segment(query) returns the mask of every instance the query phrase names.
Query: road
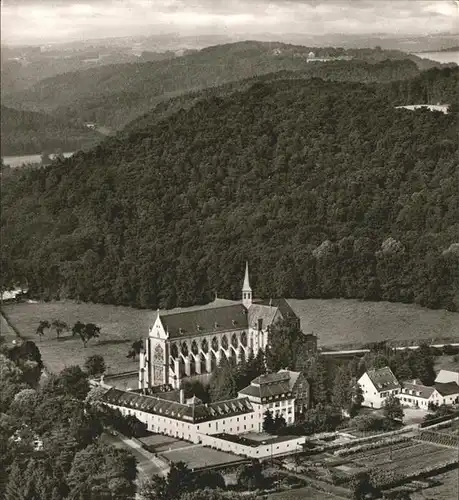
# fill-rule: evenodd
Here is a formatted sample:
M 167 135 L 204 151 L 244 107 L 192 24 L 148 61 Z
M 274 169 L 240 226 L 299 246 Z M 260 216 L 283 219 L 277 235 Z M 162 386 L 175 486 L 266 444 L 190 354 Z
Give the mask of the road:
M 141 447 L 141 445 L 131 439 L 119 435 L 115 436 L 107 434 L 104 434 L 103 438 L 104 442 L 111 444 L 116 447 L 126 449 L 136 458 L 140 481 L 150 478 L 154 475 L 166 476 L 169 470 L 168 464 L 164 461 L 156 457 L 151 453 Z
M 355 355 L 364 354 L 370 352 L 370 349 L 352 349 L 348 350 L 328 351 L 320 351 L 320 355 L 330 356 L 351 355 Z M 419 348 L 421 346 L 415 345 L 405 346 L 395 347 L 395 350 L 402 350 L 409 349 L 414 350 Z M 433 344 L 428 347 L 438 348 L 442 348 L 446 345 L 450 345 L 454 347 L 459 347 L 459 343 L 453 343 L 451 344 Z

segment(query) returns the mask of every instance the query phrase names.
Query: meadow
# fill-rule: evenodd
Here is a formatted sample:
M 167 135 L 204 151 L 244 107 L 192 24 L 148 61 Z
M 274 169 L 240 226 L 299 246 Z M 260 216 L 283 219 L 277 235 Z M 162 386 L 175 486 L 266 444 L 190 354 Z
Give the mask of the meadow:
M 79 303 L 71 301 L 33 303 L 27 302 L 5 304 L 2 310 L 23 338 L 35 341 L 39 347 L 48 370 L 56 372 L 70 365 L 83 364 L 86 357 L 92 354 L 104 355 L 109 374 L 137 371 L 138 363 L 126 357 L 131 343 L 148 335 L 148 330 L 156 318 L 156 311 L 101 304 Z M 371 342 L 379 342 L 383 340 L 412 343 L 422 340 L 433 340 L 447 338 L 459 343 L 459 314 L 440 310 L 434 311 L 411 305 L 382 302 L 363 302 L 343 299 L 325 300 L 316 299 L 292 300 L 288 301 L 301 320 L 302 330 L 306 333 L 315 333 L 318 337 L 319 346 L 327 348 L 347 347 L 352 348 Z M 55 319 L 63 320 L 71 326 L 77 321 L 92 322 L 101 327 L 100 338 L 91 340 L 85 349 L 80 339 L 65 333 L 58 340 L 54 331 L 46 331 L 42 340 L 37 336 L 36 329 L 40 320 L 51 321 Z M 7 328 L 2 325 L 2 333 Z M 12 332 L 7 332 L 10 339 Z

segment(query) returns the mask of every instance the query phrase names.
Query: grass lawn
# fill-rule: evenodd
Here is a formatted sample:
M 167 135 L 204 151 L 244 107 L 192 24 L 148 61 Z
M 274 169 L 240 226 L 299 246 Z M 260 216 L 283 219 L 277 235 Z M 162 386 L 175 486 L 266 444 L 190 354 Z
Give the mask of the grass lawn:
M 108 368 L 108 373 L 116 373 L 137 370 L 139 361 L 133 361 L 125 357 L 133 340 L 147 337 L 149 325 L 154 321 L 155 312 L 107 305 L 90 304 L 67 302 L 33 303 L 6 304 L 3 309 L 11 322 L 20 333 L 23 338 L 33 340 L 39 348 L 46 366 L 50 371 L 57 372 L 68 366 L 77 364 L 82 366 L 87 356 L 94 354 L 99 354 L 103 356 Z M 46 330 L 42 341 L 35 333 L 40 320 L 51 320 L 58 319 L 65 321 L 71 326 L 79 320 L 85 323 L 92 322 L 101 327 L 101 338 L 89 340 L 88 346 L 84 348 L 81 340 L 65 332 L 60 340 L 56 338 L 55 332 Z
M 429 310 L 416 305 L 384 302 L 361 302 L 357 300 L 333 299 L 329 300 L 313 299 L 301 300 L 289 299 L 289 303 L 296 314 L 300 317 L 303 333 L 313 333 L 318 335 L 319 345 L 325 347 L 346 346 L 350 347 L 357 346 L 370 342 L 389 341 L 413 341 L 421 339 L 454 338 L 459 343 L 459 313 L 453 313 L 442 310 Z
M 71 301 L 61 301 L 46 303 L 21 303 L 4 305 L 3 309 L 12 323 L 24 338 L 34 340 L 40 348 L 45 364 L 49 370 L 57 372 L 68 366 L 78 364 L 82 365 L 87 356 L 97 353 L 104 356 L 110 374 L 137 370 L 138 362 L 125 358 L 132 341 L 147 337 L 149 328 L 156 318 L 156 311 L 142 310 L 119 306 L 79 303 Z M 351 347 L 383 340 L 401 340 L 432 339 L 442 337 L 456 338 L 459 343 L 459 314 L 425 309 L 413 305 L 363 302 L 342 299 L 324 300 L 315 299 L 299 300 L 288 301 L 300 318 L 303 332 L 318 334 L 319 345 L 326 347 L 346 346 Z M 39 320 L 61 319 L 72 325 L 78 320 L 85 323 L 92 322 L 101 327 L 101 337 L 90 342 L 85 349 L 80 339 L 64 334 L 63 339 L 56 339 L 54 331 L 46 331 L 44 340 L 40 340 L 35 333 Z
M 146 437 L 140 438 L 139 441 L 152 448 L 156 453 L 165 452 L 171 450 L 193 446 L 193 444 L 189 442 L 168 436 L 163 435 L 159 434 L 153 434 Z
M 437 373 L 441 370 L 459 371 L 459 356 L 455 355 L 450 356 L 448 355 L 443 355 L 435 358 L 435 370 Z
M 232 454 L 198 445 L 194 445 L 182 449 L 169 451 L 161 453 L 162 456 L 174 462 L 183 461 L 191 468 L 197 468 L 209 465 L 230 464 L 230 463 L 239 461 L 243 458 Z

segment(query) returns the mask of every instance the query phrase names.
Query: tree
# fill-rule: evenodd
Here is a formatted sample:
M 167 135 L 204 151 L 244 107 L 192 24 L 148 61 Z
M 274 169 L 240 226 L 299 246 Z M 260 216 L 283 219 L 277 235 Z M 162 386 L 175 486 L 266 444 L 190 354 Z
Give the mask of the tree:
M 274 421 L 272 413 L 268 410 L 266 410 L 264 414 L 263 427 L 263 431 L 268 433 L 272 433 L 274 430 Z
M 279 413 L 275 415 L 273 426 L 274 432 L 277 432 L 286 427 L 287 425 L 286 421 L 283 415 Z
M 212 401 L 222 401 L 234 398 L 237 394 L 237 388 L 235 375 L 236 371 L 234 365 L 224 357 L 223 357 L 219 364 L 218 369 L 213 372 L 209 384 L 209 394 Z
M 103 356 L 96 354 L 88 357 L 85 362 L 84 365 L 86 371 L 90 377 L 103 375 L 102 374 L 105 372 L 106 368 L 105 362 Z
M 383 410 L 384 416 L 390 420 L 395 420 L 402 421 L 404 416 L 404 412 L 400 400 L 391 393 L 384 401 Z
M 225 489 L 225 481 L 221 473 L 217 471 L 211 470 L 196 473 L 194 480 L 195 486 L 197 490 L 202 490 L 206 488 L 213 489 Z
M 340 367 L 336 372 L 335 378 L 332 391 L 332 403 L 339 408 L 343 409 L 348 410 L 351 404 L 352 400 L 352 394 L 351 375 L 347 367 Z
M 58 385 L 65 393 L 74 397 L 80 400 L 85 400 L 90 388 L 88 380 L 88 374 L 83 371 L 79 366 L 71 366 L 66 368 L 59 373 L 57 381 Z
M 168 486 L 168 482 L 166 478 L 158 475 L 154 475 L 154 476 L 143 483 L 140 489 L 140 496 L 142 500 L 172 500 L 169 495 Z
M 81 339 L 85 348 L 87 344 L 90 339 L 93 338 L 99 337 L 100 333 L 100 327 L 92 323 L 85 324 L 79 321 L 76 322 L 72 328 L 72 336 L 78 335 Z
M 131 348 L 128 353 L 126 357 L 131 358 L 135 361 L 137 354 L 138 356 L 143 348 L 143 341 L 141 340 L 137 340 L 132 343 Z
M 361 386 L 354 377 L 351 382 L 351 402 L 349 410 L 351 417 L 355 415 L 359 411 L 362 406 L 364 399 L 363 391 Z
M 122 500 L 134 500 L 136 488 L 135 481 L 137 473 L 135 458 L 127 451 L 123 449 L 118 449 L 111 446 L 97 443 L 91 445 L 76 453 L 67 480 L 70 490 L 70 496 L 76 494 L 83 484 L 86 497 L 84 495 L 85 500 L 97 500 L 101 498 L 114 498 Z
M 54 329 L 55 329 L 57 338 L 59 338 L 61 333 L 66 330 L 68 330 L 68 326 L 66 322 L 61 320 L 53 320 L 51 324 Z
M 36 334 L 40 336 L 40 340 L 44 335 L 44 331 L 45 329 L 49 329 L 51 326 L 51 324 L 46 320 L 41 320 L 36 330 Z
M 77 321 L 72 328 L 72 336 L 79 336 L 81 337 L 83 341 L 85 329 L 85 324 L 80 321 Z
M 365 472 L 361 472 L 353 476 L 350 482 L 350 488 L 353 500 L 364 500 L 367 494 L 372 492 L 374 488 L 371 484 L 369 475 Z
M 258 488 L 262 486 L 263 482 L 263 475 L 260 462 L 256 460 L 252 460 L 252 462 L 250 465 L 246 464 L 240 466 L 238 469 L 236 474 L 238 486 L 246 490 L 253 490 Z
M 10 414 L 18 417 L 24 422 L 30 422 L 33 416 L 34 412 L 34 407 L 36 403 L 37 391 L 33 389 L 24 389 L 15 395 L 9 410 Z
M 177 498 L 182 494 L 186 492 L 194 490 L 194 479 L 192 471 L 188 467 L 186 463 L 180 461 L 178 462 L 172 463 L 167 476 L 168 492 L 168 498 L 172 499 Z

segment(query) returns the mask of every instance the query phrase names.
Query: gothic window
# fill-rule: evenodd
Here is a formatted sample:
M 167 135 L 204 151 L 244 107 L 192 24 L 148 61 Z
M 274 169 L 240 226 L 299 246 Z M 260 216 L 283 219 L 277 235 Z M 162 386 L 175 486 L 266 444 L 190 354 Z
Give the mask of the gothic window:
M 217 337 L 213 337 L 212 341 L 211 342 L 211 346 L 214 351 L 217 352 L 219 348 L 219 343 Z
M 208 341 L 205 339 L 203 339 L 201 344 L 201 348 L 204 353 L 208 353 L 209 348 Z
M 221 344 L 222 348 L 226 350 L 227 348 L 228 350 L 228 340 L 226 335 L 223 335 L 221 339 Z
M 177 358 L 178 356 L 178 349 L 177 344 L 173 343 L 171 346 L 171 355 L 173 358 Z
M 162 363 L 164 360 L 164 351 L 161 345 L 157 345 L 154 350 L 154 362 L 157 363 Z
M 188 350 L 188 344 L 185 342 L 183 342 L 181 347 L 181 351 L 182 353 L 185 357 L 188 356 L 189 351 Z
M 199 349 L 196 341 L 194 339 L 191 346 L 191 350 L 194 355 L 197 355 L 199 351 Z
M 239 343 L 237 335 L 235 333 L 232 335 L 231 342 L 233 347 L 236 348 L 237 348 Z
M 245 347 L 247 346 L 247 336 L 246 332 L 242 332 L 240 340 L 242 345 Z

